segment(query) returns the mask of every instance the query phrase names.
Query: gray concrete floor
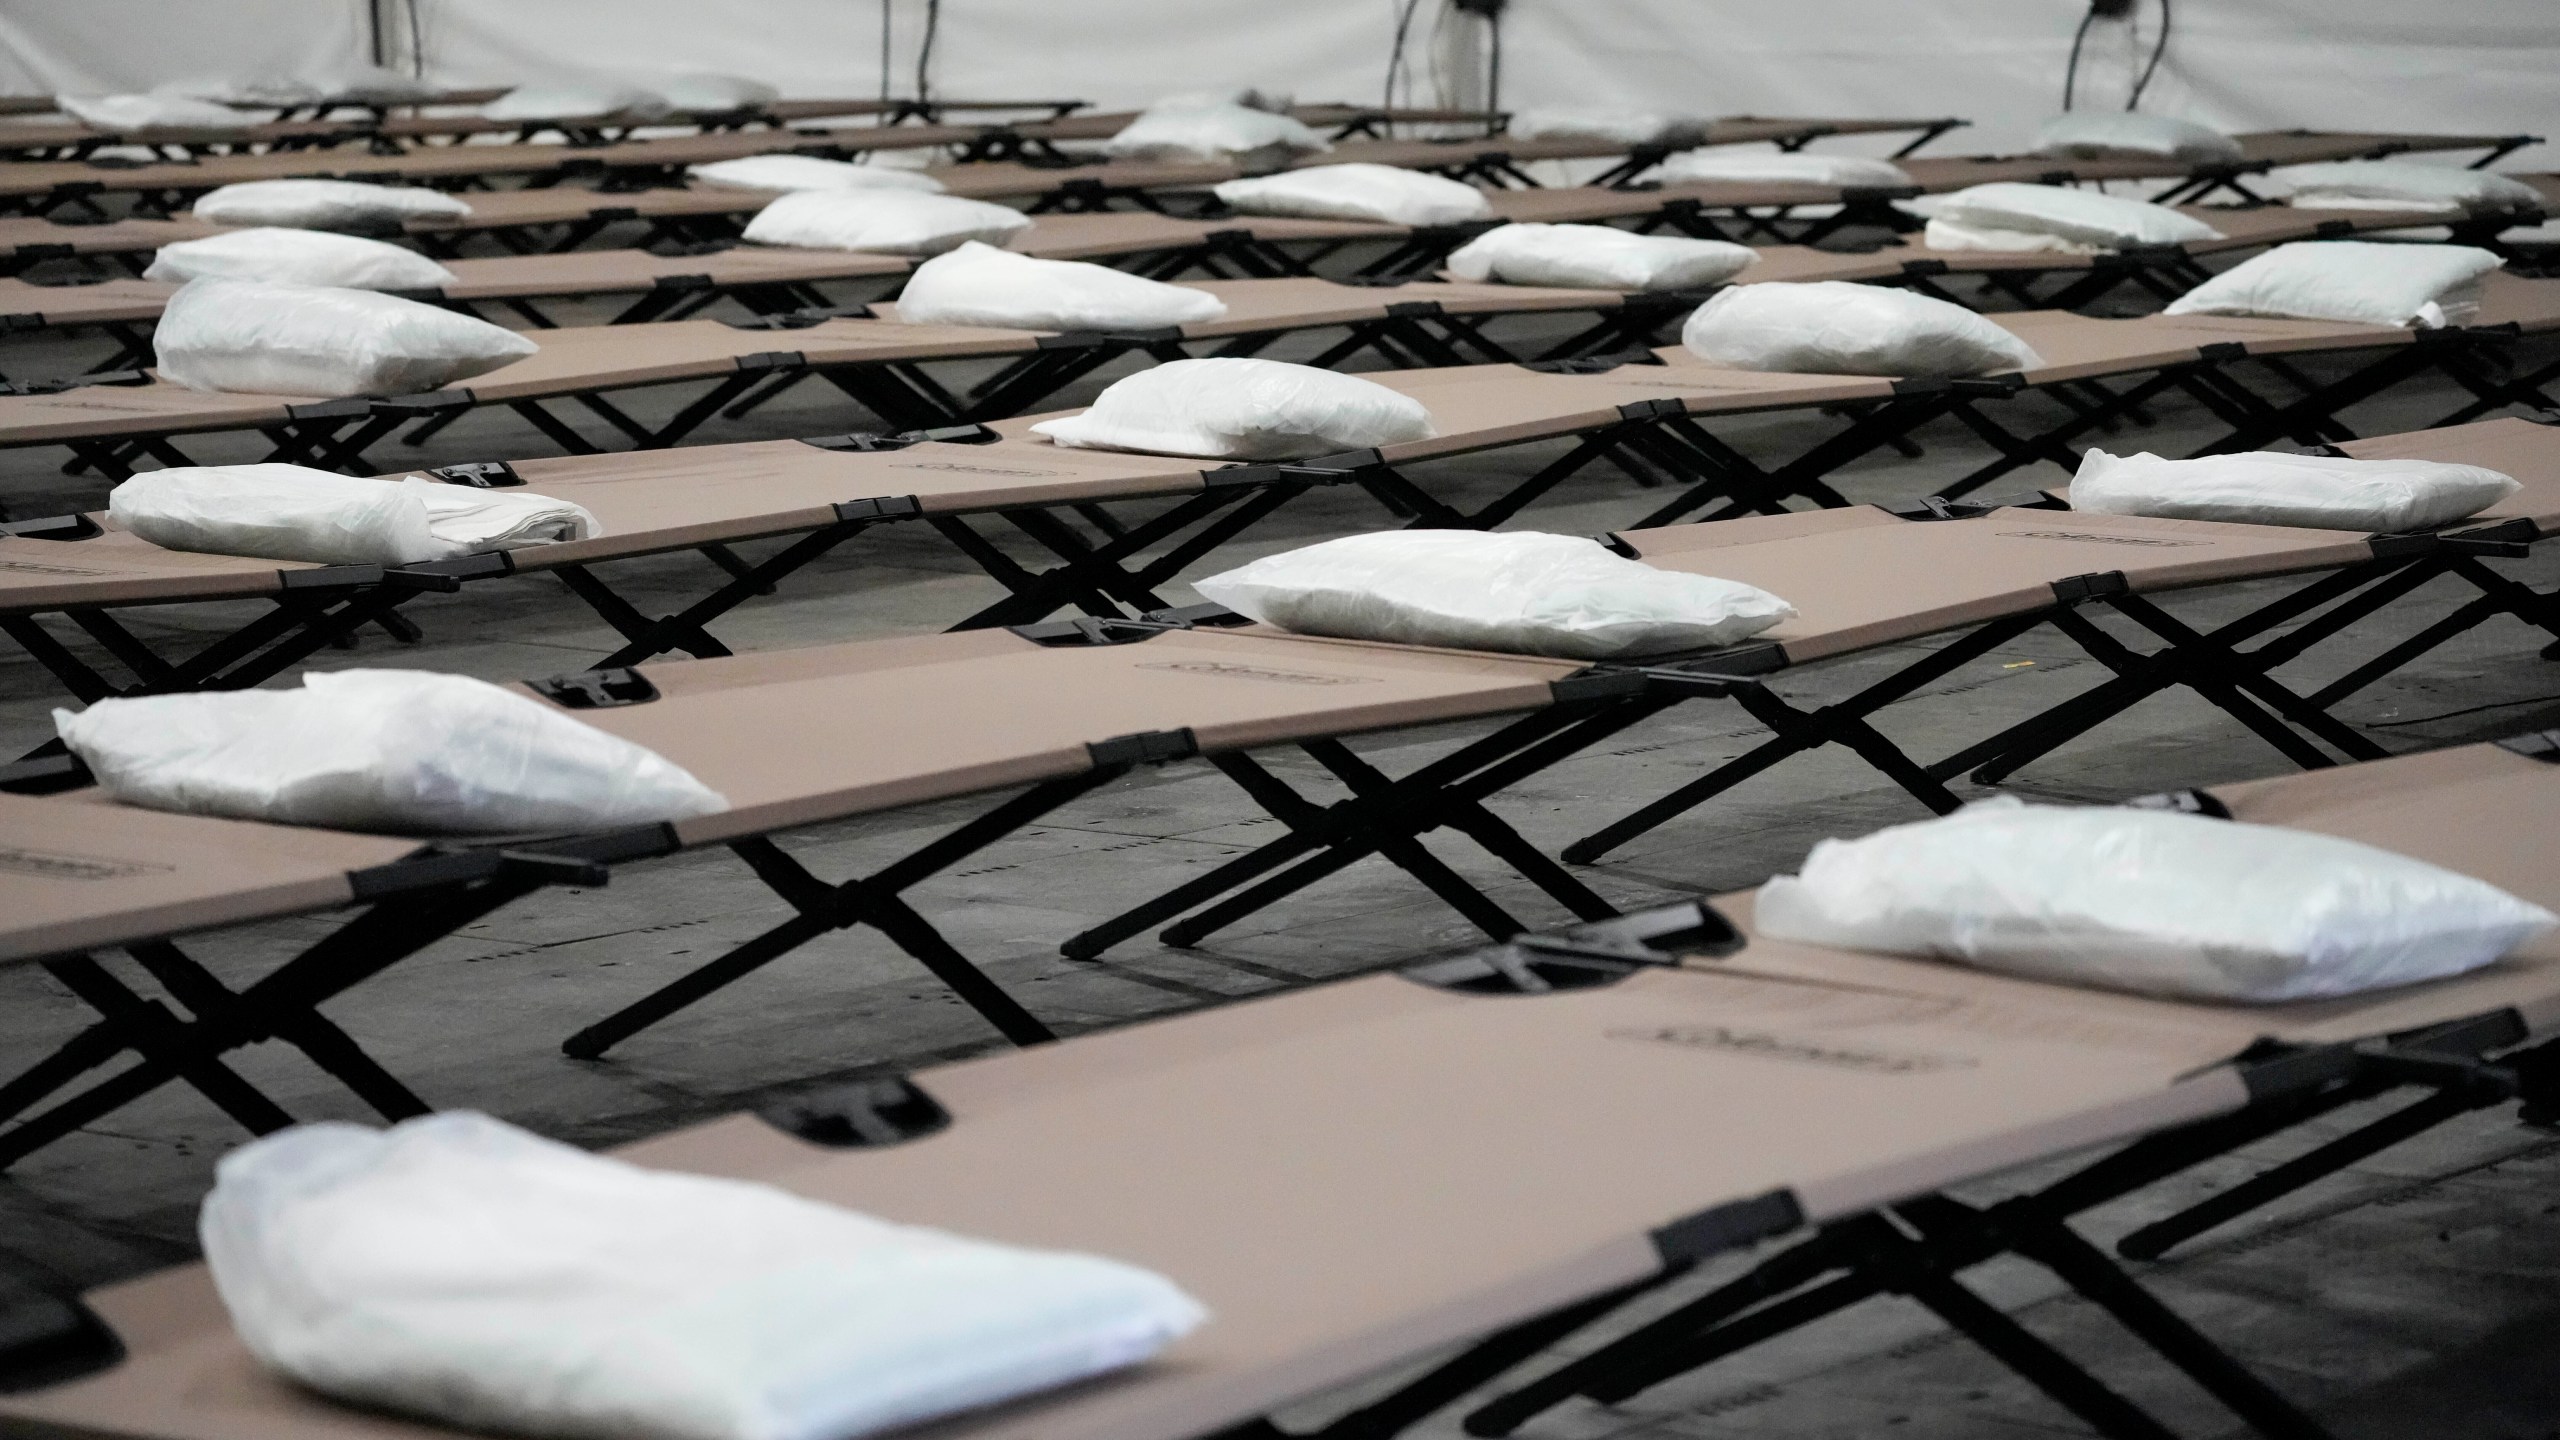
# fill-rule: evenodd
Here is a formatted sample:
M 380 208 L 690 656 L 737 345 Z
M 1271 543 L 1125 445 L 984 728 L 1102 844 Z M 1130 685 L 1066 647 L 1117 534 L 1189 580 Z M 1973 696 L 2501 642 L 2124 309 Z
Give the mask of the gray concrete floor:
M 562 1057 L 561 1037 L 780 917 L 781 907 L 724 851 L 639 866 L 599 892 L 546 892 L 497 913 L 333 1003 L 329 1013 L 435 1104 L 478 1108 L 582 1145 L 630 1140 L 829 1077 L 903 1069 L 997 1045 L 986 1026 L 876 936 L 852 931 L 815 943 L 592 1063 Z M 2168 1300 L 2346 1435 L 2560 1435 L 2560 1144 L 2495 1109 L 2444 1126 L 2138 1271 Z M 1185 763 L 1112 784 L 913 892 L 923 911 L 1045 1019 L 1074 1032 L 1396 964 L 1469 943 L 1474 932 L 1396 872 L 1368 862 L 1189 951 L 1142 939 L 1090 964 L 1060 958 L 1062 937 L 1270 834 L 1272 823 L 1207 767 Z M 1568 1406 L 1532 1426 L 1535 1437 L 2083 1434 L 2068 1415 L 1904 1300 L 1879 1299 L 1611 1408 Z M 93 1285 L 191 1256 L 193 1209 L 237 1130 L 193 1095 L 170 1088 L 115 1113 L 0 1177 L 0 1246 L 62 1280 Z M 1621 905 L 1744 886 L 1791 866 L 1814 840 L 1912 818 L 1919 807 L 1850 757 L 1826 752 L 1794 761 L 1589 869 L 1589 882 Z M 937 629 L 995 596 L 995 586 L 922 526 L 868 533 L 719 627 L 741 651 Z M 2504 620 L 2484 625 L 2343 704 L 2341 714 L 2393 749 L 2421 749 L 2560 723 L 2560 668 L 2537 658 L 2544 636 Z M 491 583 L 410 607 L 427 638 L 403 647 L 376 632 L 326 665 L 416 665 L 510 679 L 574 669 L 609 647 L 609 632 L 548 579 Z M 1744 750 L 1761 733 L 1731 705 L 1695 702 L 1500 796 L 1495 808 L 1549 850 L 1627 807 Z M 2094 801 L 2284 771 L 2283 761 L 2210 706 L 2177 695 L 2156 700 L 2023 771 L 2011 789 Z M 1916 755 L 1940 755 L 2081 690 L 2102 672 L 2059 636 L 2040 631 L 2002 648 L 1888 712 L 1884 727 Z M 2235 1423 L 2040 1271 L 2003 1261 L 1974 1275 L 1987 1294 L 2189 1434 L 2223 1434 Z M 821 876 L 848 876 L 896 855 L 976 808 L 952 803 L 809 829 L 783 843 Z M 0 1068 L 14 1073 L 83 1023 L 84 1010 L 51 978 L 24 968 L 0 975 Z M 1870 458 L 1840 478 L 1856 500 L 1917 499 L 1983 458 L 1975 441 L 1951 427 L 1922 432 L 1925 456 Z M 1383 521 L 1359 494 L 1314 494 L 1284 510 L 1194 573 Z M 1534 507 L 1514 526 L 1586 534 L 1625 525 L 1660 497 L 1595 472 Z M 2208 1166 L 2091 1217 L 2101 1241 L 2308 1143 L 2296 1135 Z M 189 948 L 226 979 L 243 982 L 331 927 L 321 916 L 198 937 Z M 0 505 L 21 516 L 98 503 L 103 484 L 58 472 L 45 452 L 0 453 Z M 2332 675 L 2460 602 L 2440 583 L 2284 672 L 2299 682 Z M 303 1117 L 365 1118 L 362 1109 L 290 1052 L 268 1045 L 242 1054 L 240 1068 Z M 13 754 L 50 736 L 51 679 L 14 647 L 0 647 L 0 749 Z M 809 386 L 745 421 L 706 428 L 700 442 L 861 429 L 868 418 Z M 548 452 L 518 421 L 477 415 L 386 463 L 433 464 Z M 1780 678 L 1777 689 L 1809 705 L 1846 695 L 1927 649 L 1914 644 Z M 614 576 L 647 609 L 698 594 L 709 567 L 674 556 L 615 567 Z M 1433 486 L 1480 500 L 1557 452 L 1538 447 L 1433 468 Z M 1783 457 L 1829 432 L 1822 418 L 1778 415 L 1718 427 L 1747 453 Z M 2427 424 L 2463 398 L 2446 387 L 2410 387 L 2357 412 L 2365 434 Z M 180 606 L 135 622 L 154 644 L 184 648 L 234 624 L 235 608 Z M 1479 732 L 1455 726 L 1370 737 L 1357 748 L 1398 772 Z M 1563 917 L 1461 842 L 1439 846 L 1457 868 L 1539 923 Z M 2207 416 L 2174 402 L 2127 445 L 2179 454 L 2214 433 Z M 2179 596 L 2175 609 L 2198 623 L 2242 613 L 2286 589 L 2273 582 Z M 75 343 L 28 345 L 0 366 L 15 376 L 63 371 L 89 353 Z M 2503 563 L 2544 589 L 2560 579 L 2560 559 Z M 213 442 L 201 459 L 255 459 L 254 445 Z M 1274 758 L 1284 775 L 1323 790 L 1312 764 Z M 1341 1410 L 1348 1395 L 1314 1401 L 1293 1422 Z M 639 402 L 658 415 L 684 398 L 672 391 Z M 1993 1196 L 2037 1178 L 2024 1174 L 1978 1187 Z M 1426 1430 L 1454 1436 L 1454 1410 Z

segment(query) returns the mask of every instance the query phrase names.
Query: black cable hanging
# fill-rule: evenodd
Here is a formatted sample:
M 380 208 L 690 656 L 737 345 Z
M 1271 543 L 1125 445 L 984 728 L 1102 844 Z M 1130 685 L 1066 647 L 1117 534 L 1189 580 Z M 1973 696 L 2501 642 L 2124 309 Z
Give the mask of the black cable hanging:
M 1404 67 L 1405 49 L 1410 29 L 1422 0 L 1403 0 L 1395 27 L 1381 108 L 1391 111 L 1396 108 L 1397 82 Z
M 891 103 L 893 92 L 892 67 L 892 17 L 894 0 L 880 0 L 879 100 L 884 107 Z
M 2161 63 L 2169 40 L 2171 25 L 2171 0 L 2158 0 L 2160 11 L 2160 28 L 2148 61 L 2132 89 L 2125 108 L 2129 112 L 2136 108 L 2141 97 Z
M 941 0 L 927 0 L 923 35 L 916 64 L 914 100 L 921 106 L 930 100 L 930 66 L 938 33 Z

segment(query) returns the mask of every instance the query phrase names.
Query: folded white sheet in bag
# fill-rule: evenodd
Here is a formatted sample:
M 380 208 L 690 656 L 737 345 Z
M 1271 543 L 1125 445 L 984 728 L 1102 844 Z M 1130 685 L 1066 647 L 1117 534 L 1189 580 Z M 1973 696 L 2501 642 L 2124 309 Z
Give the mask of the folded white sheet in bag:
M 604 532 L 592 513 L 572 502 L 519 489 L 485 489 L 409 476 L 395 482 L 347 476 L 295 465 L 263 464 L 173 468 L 137 473 L 110 490 L 108 514 L 117 526 L 166 549 L 329 564 L 407 565 L 471 554 L 595 538 Z
M 1924 240 L 1932 248 L 2000 250 L 2066 249 L 2088 254 L 2137 246 L 2185 244 L 2222 239 L 2221 230 L 2168 206 L 2086 190 L 2026 183 L 1998 182 L 1968 187 L 1936 202 Z
M 1616 107 L 1558 107 L 1525 109 L 1514 114 L 1505 133 L 1524 139 L 1596 140 L 1632 147 L 1695 144 L 1710 123 L 1705 117 Z
M 1451 253 L 1445 265 L 1449 273 L 1460 279 L 1514 284 L 1653 292 L 1703 288 L 1729 281 L 1759 258 L 1752 248 L 1724 241 L 1674 236 L 1647 236 L 1603 225 L 1515 223 L 1492 229 Z
M 2505 263 L 2498 255 L 2471 246 L 2354 241 L 2312 241 L 2278 246 L 2210 279 L 2164 307 L 2164 314 L 2251 315 L 2429 328 L 2468 323 L 2477 314 L 2481 281 Z
M 342 829 L 407 834 L 496 834 L 595 830 L 717 813 L 729 807 L 726 799 L 656 752 L 591 726 L 520 691 L 457 675 L 399 669 L 307 673 L 300 689 L 201 692 L 100 700 L 82 712 L 53 711 L 58 733 L 114 801 L 155 809 Z
M 1261 559 L 1195 583 L 1199 594 L 1251 618 L 1299 633 L 1585 659 L 1715 648 L 1740 642 L 1794 616 L 1795 610 L 1780 598 L 1745 583 L 1655 568 L 1617 555 L 1590 538 L 1542 533 L 1406 530 L 1344 537 Z
M 1683 346 L 1706 360 L 1755 371 L 1944 378 L 2035 368 L 2044 362 L 2031 346 L 1992 321 L 1953 303 L 1904 291 L 1844 282 L 1766 282 L 1720 291 L 1693 313 L 1683 328 Z
M 916 256 L 939 254 L 969 241 L 999 242 L 1034 223 L 1029 216 L 1004 206 L 945 195 L 873 187 L 859 190 L 796 190 L 778 197 L 752 218 L 741 234 L 745 241 L 756 244 Z
M 811 156 L 778 154 L 746 157 L 691 166 L 687 172 L 694 180 L 725 187 L 769 191 L 893 189 L 939 194 L 946 188 L 930 175 L 883 164 L 860 164 Z
M 1669 156 L 1654 173 L 1665 184 L 1727 181 L 1874 188 L 1903 188 L 1913 185 L 1910 175 L 1886 159 L 1830 154 L 1737 151 L 1724 147 L 1704 147 Z
M 1225 182 L 1213 187 L 1217 199 L 1238 213 L 1366 221 L 1419 226 L 1456 224 L 1489 218 L 1492 210 L 1483 192 L 1461 182 L 1398 167 L 1360 162 L 1319 166 Z
M 1226 303 L 1204 290 L 1157 281 L 1098 264 L 1034 258 L 973 241 L 919 264 L 899 294 L 896 307 L 899 320 L 920 324 L 980 325 L 1035 330 L 1083 331 L 1150 330 L 1215 320 L 1227 314 Z
M 1105 153 L 1116 157 L 1201 162 L 1232 160 L 1249 170 L 1274 168 L 1299 155 L 1322 153 L 1333 147 L 1320 133 L 1290 115 L 1199 96 L 1151 106 L 1103 144 Z
M 2122 112 L 2071 112 L 2046 121 L 2037 132 L 2032 149 L 2039 155 L 2074 158 L 2151 157 L 2206 163 L 2229 163 L 2244 159 L 2244 149 L 2235 138 L 2204 125 L 2170 117 Z
M 166 93 L 57 96 L 56 103 L 63 112 L 94 129 L 115 132 L 149 129 L 182 130 L 220 130 L 255 124 L 260 118 L 208 100 Z
M 2306 832 L 2141 808 L 2031 806 L 2002 796 L 1943 817 L 1816 845 L 1798 875 L 1774 877 L 1757 895 L 1754 927 L 1763 936 L 1852 949 L 1944 958 L 2041 979 L 2209 1001 L 2275 1002 L 2342 995 L 2458 974 L 2490 963 L 2554 925 L 2560 917 L 2470 876 L 2355 842 Z
M 445 1112 L 379 1131 L 337 1122 L 295 1127 L 225 1155 L 199 1220 L 207 1264 L 244 1344 L 266 1364 L 324 1393 L 468 1428 L 577 1440 L 847 1440 L 1044 1390 L 1144 1361 L 1203 1322 L 1207 1312 L 1165 1277 L 1099 1256 L 1015 1247 L 877 1219 L 756 1183 L 641 1168 L 568 1148 L 472 1112 Z
M 434 305 L 369 291 L 216 278 L 191 280 L 168 300 L 154 337 L 160 377 L 189 388 L 211 391 L 324 397 L 401 395 L 429 391 L 497 369 L 539 349 L 527 336 Z
M 672 107 L 658 92 L 634 83 L 608 79 L 573 79 L 535 82 L 519 86 L 483 106 L 480 113 L 489 120 L 535 122 L 619 118 L 642 120 L 663 117 Z
M 180 283 L 199 278 L 216 277 L 371 290 L 433 290 L 455 281 L 455 274 L 435 260 L 404 247 L 360 236 L 288 227 L 252 227 L 162 246 L 144 272 L 145 279 Z
M 2491 172 L 2404 160 L 2355 160 L 2284 167 L 2268 174 L 2269 188 L 2285 194 L 2291 205 L 2319 208 L 2364 208 L 2428 210 L 2446 214 L 2491 214 L 2515 211 L 2538 211 L 2544 204 L 2540 191 L 2519 180 Z
M 426 188 L 318 179 L 283 179 L 234 183 L 217 188 L 196 200 L 191 213 L 199 220 L 225 225 L 272 226 L 339 231 L 395 231 L 410 219 L 460 219 L 472 213 L 467 201 Z
M 2482 467 L 2414 459 L 2365 459 L 2258 452 L 2170 460 L 2147 452 L 2121 457 L 2093 448 L 2084 454 L 2069 491 L 2072 507 L 2081 511 L 2387 533 L 2436 527 L 2465 519 L 2514 495 L 2522 488 L 2511 476 Z
M 1251 461 L 1298 459 L 1426 439 L 1435 433 L 1427 407 L 1417 400 L 1369 380 L 1300 364 L 1245 358 L 1202 358 L 1172 361 L 1115 381 L 1085 410 L 1035 424 L 1030 429 L 1063 446 Z
M 675 111 L 697 115 L 725 114 L 760 109 L 782 98 L 780 90 L 771 84 L 742 77 L 704 72 L 681 72 L 651 80 L 646 87 Z

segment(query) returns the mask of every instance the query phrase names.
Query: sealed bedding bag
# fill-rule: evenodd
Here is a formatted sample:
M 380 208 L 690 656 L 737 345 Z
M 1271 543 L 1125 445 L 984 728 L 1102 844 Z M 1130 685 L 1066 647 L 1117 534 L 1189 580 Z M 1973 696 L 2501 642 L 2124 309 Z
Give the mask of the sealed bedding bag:
M 300 689 L 185 693 L 99 700 L 82 712 L 53 711 L 58 734 L 113 801 L 158 810 L 393 834 L 496 834 L 582 832 L 689 818 L 725 811 L 728 801 L 662 755 L 582 722 L 524 692 L 457 675 L 395 669 L 307 673 Z
M 519 489 L 485 489 L 410 476 L 394 481 L 355 477 L 288 464 L 175 467 L 138 473 L 109 491 L 108 517 L 116 526 L 165 549 L 337 565 L 406 566 L 485 552 L 593 539 L 604 532 L 594 516 L 578 504 Z
M 900 292 L 895 311 L 901 321 L 918 324 L 980 325 L 1035 330 L 1078 331 L 1152 330 L 1214 320 L 1226 315 L 1227 305 L 1208 291 L 1149 279 L 1098 264 L 1032 258 L 973 241 L 919 264 Z
M 1491 206 L 1482 191 L 1461 182 L 1392 166 L 1364 162 L 1318 166 L 1222 183 L 1213 188 L 1218 201 L 1241 214 L 1364 221 L 1415 226 L 1454 225 L 1491 218 Z
M 456 280 L 453 271 L 415 251 L 379 240 L 318 230 L 260 226 L 162 246 L 144 273 L 144 279 L 180 283 L 200 278 L 215 277 L 370 290 L 436 290 Z
M 2449 215 L 2474 215 L 2540 211 L 2544 203 L 2541 192 L 2524 182 L 2492 172 L 2401 160 L 2360 160 L 2281 167 L 2268 175 L 2270 187 L 2285 194 L 2291 205 L 2318 208 L 2420 210 Z
M 2281 1002 L 2343 995 L 2457 975 L 2493 962 L 2560 921 L 2551 912 L 2474 878 L 2356 842 L 2312 833 L 2144 808 L 2032 806 L 2001 796 L 1944 817 L 1816 845 L 1798 875 L 1775 877 L 1757 894 L 1754 927 L 1761 936 L 1843 948 L 1952 960 L 2031 978 L 2203 1001 Z
M 2214 455 L 2176 461 L 2147 453 L 2119 457 L 2095 448 L 2085 452 L 2070 488 L 2070 505 L 2080 511 L 2343 530 L 2372 534 L 2428 529 L 2466 519 L 2516 494 L 2523 487 L 2511 477 L 2482 467 L 2414 459 L 2365 459 L 2266 452 Z
M 881 189 L 941 193 L 946 187 L 929 175 L 880 163 L 860 164 L 805 155 L 773 154 L 746 157 L 691 166 L 687 173 L 696 181 L 723 187 L 777 192 Z
M 383 1131 L 337 1122 L 300 1126 L 251 1142 L 223 1158 L 199 1219 L 206 1264 L 243 1344 L 264 1364 L 323 1394 L 468 1430 L 581 1440 L 850 1440 L 1053 1388 L 1146 1361 L 1208 1318 L 1199 1304 L 1159 1274 L 1098 1256 L 1022 1248 L 874 1218 L 758 1183 L 642 1168 L 560 1145 L 470 1111 L 415 1118 Z
M 1669 156 L 1653 174 L 1665 184 L 1713 182 L 1776 183 L 1816 185 L 1841 188 L 1908 188 L 1914 184 L 1909 174 L 1886 159 L 1830 154 L 1734 151 L 1723 147 L 1704 147 Z
M 998 243 L 1033 224 L 1031 217 L 1005 206 L 944 195 L 869 186 L 858 190 L 796 190 L 781 196 L 760 210 L 742 231 L 742 238 L 750 244 L 914 256 L 936 255 L 971 241 Z
M 1197 358 L 1168 362 L 1115 381 L 1086 410 L 1035 423 L 1030 429 L 1063 446 L 1245 461 L 1291 460 L 1424 440 L 1436 434 L 1428 410 L 1419 401 L 1370 380 L 1304 365 L 1248 358 Z
M 1593 659 L 1718 648 L 1738 643 L 1795 616 L 1784 600 L 1745 583 L 1655 568 L 1618 555 L 1589 538 L 1531 532 L 1402 530 L 1347 537 L 1272 556 L 1197 582 L 1200 595 L 1258 621 L 1299 633 L 1384 642 Z
M 2222 233 L 2207 223 L 2164 205 L 2060 186 L 2005 182 L 1972 186 L 1936 201 L 1925 234 L 1925 243 L 1932 248 L 2007 251 L 2051 250 L 2072 253 L 2095 253 L 2137 247 L 2187 244 L 2222 239 Z
M 280 179 L 237 183 L 216 188 L 197 200 L 190 211 L 196 219 L 222 225 L 287 227 L 318 230 L 370 232 L 398 231 L 409 220 L 458 220 L 472 213 L 467 201 L 425 188 L 318 179 Z
M 763 109 L 781 98 L 779 89 L 769 84 L 741 77 L 703 72 L 681 72 L 652 82 L 648 88 L 675 111 L 695 115 L 723 115 Z
M 1704 117 L 1628 109 L 1596 108 L 1533 108 L 1514 113 L 1504 133 L 1526 140 L 1552 139 L 1597 141 L 1631 147 L 1695 145 L 1711 123 Z
M 2196 163 L 2235 163 L 2244 158 L 2243 146 L 2229 135 L 2194 122 L 2156 115 L 2092 111 L 2068 113 L 2045 122 L 2038 130 L 2032 148 L 2038 155 L 2085 159 L 2131 157 L 2181 160 Z
M 2247 315 L 2429 328 L 2468 324 L 2477 314 L 2482 282 L 2505 262 L 2489 251 L 2467 246 L 2348 241 L 2315 241 L 2286 244 L 2254 257 L 2210 279 L 2164 307 L 2164 314 Z
M 1275 168 L 1300 155 L 1322 153 L 1333 148 L 1323 136 L 1293 116 L 1206 97 L 1179 98 L 1150 107 L 1103 144 L 1104 153 L 1119 158 L 1200 162 L 1233 161 L 1249 170 Z
M 624 81 L 596 79 L 535 82 L 517 87 L 482 107 L 481 116 L 492 120 L 533 123 L 582 120 L 619 119 L 642 120 L 659 118 L 670 112 L 670 103 L 655 91 Z
M 1953 303 L 1899 290 L 1845 282 L 1776 282 L 1727 288 L 1703 304 L 1684 325 L 1683 346 L 1708 361 L 1754 371 L 1940 378 L 2037 368 L 2044 362 L 2027 343 L 1990 320 Z
M 168 301 L 154 336 L 160 376 L 173 383 L 205 391 L 324 397 L 405 395 L 436 390 L 536 353 L 538 346 L 522 334 L 432 305 L 369 291 L 212 278 L 189 281 Z
M 1673 236 L 1638 235 L 1608 225 L 1513 223 L 1490 230 L 1453 252 L 1445 263 L 1448 274 L 1466 281 L 1649 292 L 1701 289 L 1731 280 L 1759 258 L 1750 247 L 1723 241 Z
M 90 96 L 59 95 L 55 102 L 62 111 L 90 128 L 108 132 L 144 130 L 220 130 L 255 124 L 259 118 L 205 99 L 167 93 L 145 93 Z

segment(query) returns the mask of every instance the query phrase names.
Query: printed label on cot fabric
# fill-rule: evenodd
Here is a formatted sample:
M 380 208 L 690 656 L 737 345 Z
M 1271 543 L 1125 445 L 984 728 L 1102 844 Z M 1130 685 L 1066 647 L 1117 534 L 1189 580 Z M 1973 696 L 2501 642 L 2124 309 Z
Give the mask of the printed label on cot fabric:
M 912 462 L 896 467 L 916 470 L 943 471 L 1016 478 L 1051 477 L 1064 475 L 1070 472 L 1052 469 L 1011 468 L 948 462 Z
M 1671 1046 L 1679 1048 L 1759 1056 L 1763 1058 L 1878 1074 L 1920 1074 L 1975 1067 L 1979 1062 L 1970 1056 L 1886 1049 L 1729 1026 L 1709 1025 L 1611 1029 L 1608 1038 Z
M 59 565 L 30 561 L 0 559 L 0 571 L 37 574 L 92 577 L 112 573 L 102 569 Z
M 1303 685 L 1326 686 L 1377 683 L 1377 677 L 1341 675 L 1285 670 L 1208 660 L 1183 660 L 1137 664 L 1134 668 Z
M 2025 538 L 2133 546 L 2169 548 L 2186 548 L 2210 546 L 2217 542 L 2207 540 L 2177 539 L 2059 530 L 2005 531 L 1993 532 L 2005 538 Z
M 100 881 L 173 871 L 173 867 L 157 863 L 60 852 L 51 852 L 11 846 L 0 846 L 0 872 L 31 876 L 35 878 L 74 881 Z

